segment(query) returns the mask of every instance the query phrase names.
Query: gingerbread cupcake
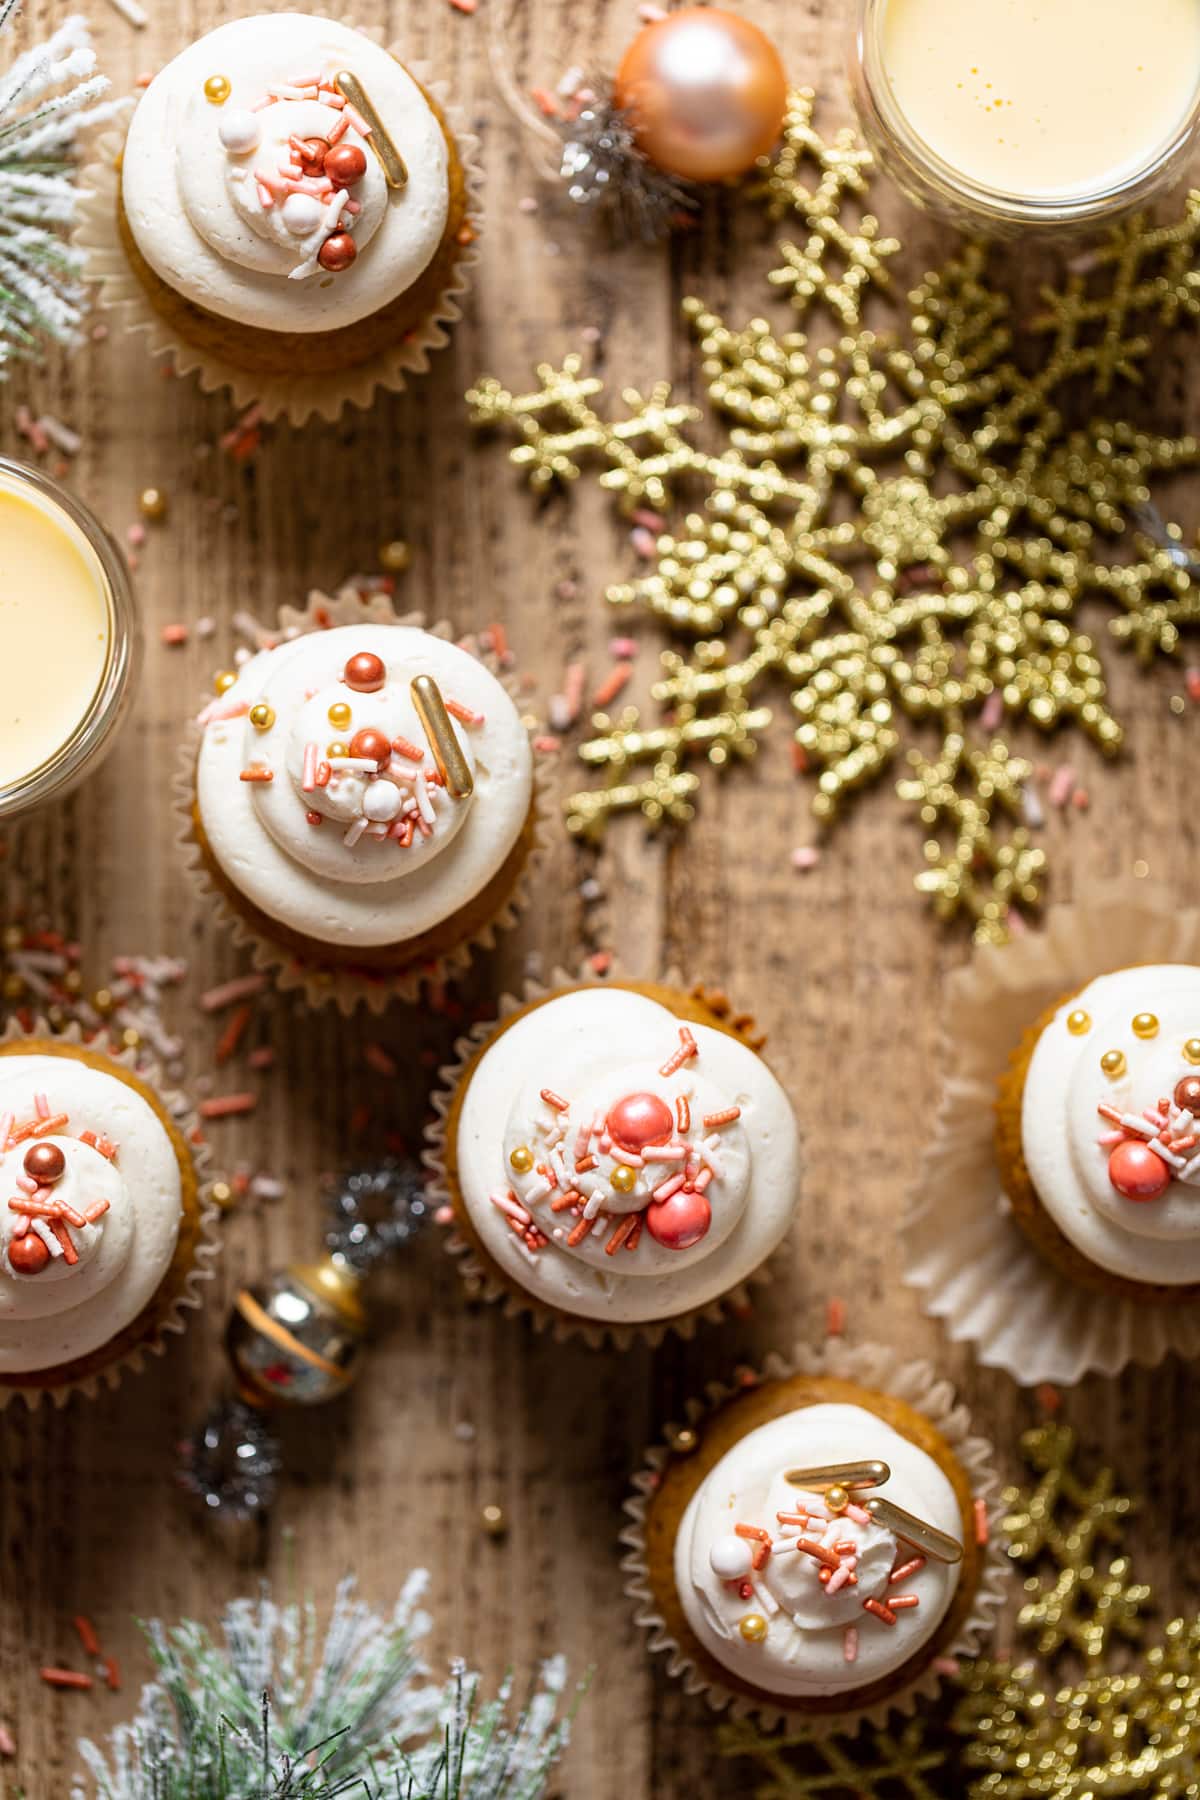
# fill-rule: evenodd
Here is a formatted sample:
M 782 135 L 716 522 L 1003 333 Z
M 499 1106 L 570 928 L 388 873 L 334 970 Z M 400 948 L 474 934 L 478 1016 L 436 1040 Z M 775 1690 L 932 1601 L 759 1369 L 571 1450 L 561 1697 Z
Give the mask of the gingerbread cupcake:
M 845 1730 L 934 1691 L 950 1657 L 976 1650 L 1002 1600 L 1005 1559 L 991 1537 L 988 1500 L 995 1484 L 990 1451 L 926 1365 L 897 1366 L 887 1351 L 866 1347 L 770 1363 L 767 1378 L 721 1398 L 715 1408 L 692 1407 L 692 1424 L 671 1434 L 671 1447 L 654 1451 L 627 1508 L 634 1522 L 623 1538 L 639 1624 L 651 1634 L 651 1649 L 669 1654 L 669 1670 L 717 1708 Z
M 377 380 L 396 387 L 445 337 L 444 323 L 456 317 L 472 229 L 468 222 L 468 187 L 461 146 L 435 94 L 379 44 L 335 20 L 288 12 L 230 20 L 186 48 L 159 72 L 137 103 L 113 179 L 103 161 L 92 171 L 93 197 L 81 233 L 91 271 L 102 280 L 105 302 L 128 307 L 131 324 L 148 325 L 156 348 L 172 347 L 182 368 L 198 367 L 209 386 L 229 382 L 239 399 L 253 398 L 298 420 L 314 409 L 331 416 L 346 398 L 362 402 Z
M 125 1366 L 139 1366 L 144 1353 L 163 1349 L 166 1334 L 182 1330 L 184 1310 L 197 1304 L 196 1283 L 211 1272 L 213 1209 L 205 1205 L 199 1156 L 189 1143 L 184 1103 L 159 1092 L 124 1061 L 69 1039 L 13 1035 L 0 1046 L 0 1404 L 20 1391 L 32 1402 L 45 1391 L 61 1401 L 76 1387 L 92 1392 L 101 1378 L 113 1384 Z
M 656 1339 L 669 1327 L 687 1331 L 741 1292 L 787 1235 L 800 1187 L 800 1140 L 790 1101 L 762 1059 L 750 1020 L 734 1020 L 724 997 L 656 984 L 563 985 L 507 1007 L 501 1020 L 459 1043 L 459 1062 L 444 1072 L 426 1159 L 453 1224 L 451 1244 L 471 1287 L 557 1331 L 625 1343 L 638 1334 Z

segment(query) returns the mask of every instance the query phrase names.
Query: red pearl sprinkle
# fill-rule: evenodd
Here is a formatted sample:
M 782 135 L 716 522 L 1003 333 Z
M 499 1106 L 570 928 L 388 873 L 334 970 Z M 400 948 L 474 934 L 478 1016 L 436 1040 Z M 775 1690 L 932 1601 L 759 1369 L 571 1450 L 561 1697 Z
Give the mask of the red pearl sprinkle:
M 1114 1147 L 1109 1158 L 1108 1170 L 1111 1184 L 1125 1199 L 1135 1202 L 1146 1202 L 1158 1199 L 1170 1184 L 1171 1172 L 1164 1160 L 1146 1144 L 1137 1139 L 1127 1139 Z
M 327 157 L 330 152 L 330 146 L 327 140 L 317 135 L 301 141 L 301 167 L 305 175 L 319 175 L 324 169 Z
M 652 1092 L 639 1092 L 625 1096 L 614 1105 L 607 1115 L 606 1126 L 613 1140 L 626 1151 L 637 1153 L 647 1146 L 663 1144 L 672 1137 L 675 1122 L 672 1110 L 664 1100 Z
M 66 1162 L 64 1153 L 58 1145 L 47 1142 L 31 1145 L 22 1161 L 25 1173 L 42 1184 L 56 1183 L 65 1172 Z
M 341 272 L 350 267 L 357 255 L 357 247 L 352 236 L 344 232 L 339 232 L 326 239 L 320 248 L 317 259 L 320 265 L 329 272 Z
M 382 659 L 373 653 L 363 652 L 350 657 L 342 674 L 346 685 L 356 692 L 374 692 L 385 686 L 386 672 Z
M 391 741 L 385 732 L 372 727 L 365 727 L 356 732 L 349 743 L 350 757 L 373 760 L 380 768 L 390 760 L 392 752 Z
M 1176 1105 L 1200 1118 L 1200 1076 L 1190 1075 L 1182 1078 L 1175 1087 L 1173 1097 Z
M 313 810 L 306 811 L 306 822 L 311 826 L 316 827 L 320 826 L 323 820 L 323 816 L 320 812 Z
M 644 1215 L 647 1229 L 651 1236 L 665 1248 L 680 1251 L 690 1248 L 704 1238 L 711 1224 L 711 1207 L 703 1194 L 690 1189 L 682 1189 L 664 1201 L 650 1204 Z
M 367 165 L 364 152 L 357 146 L 339 143 L 325 153 L 323 166 L 324 172 L 336 187 L 348 188 L 360 181 L 365 173 Z
M 21 1238 L 13 1239 L 8 1246 L 8 1257 L 13 1270 L 23 1275 L 36 1275 L 46 1267 L 50 1260 L 50 1253 L 40 1236 L 31 1231 Z

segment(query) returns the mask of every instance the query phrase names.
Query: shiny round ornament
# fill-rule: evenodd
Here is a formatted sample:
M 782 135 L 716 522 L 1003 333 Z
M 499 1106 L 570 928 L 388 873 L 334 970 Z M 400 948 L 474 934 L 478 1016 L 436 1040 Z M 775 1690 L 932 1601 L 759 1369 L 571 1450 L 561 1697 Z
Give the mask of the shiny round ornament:
M 260 1404 L 308 1405 L 325 1403 L 341 1394 L 357 1374 L 365 1345 L 366 1317 L 358 1291 L 358 1277 L 352 1270 L 327 1258 L 319 1264 L 288 1266 L 238 1294 L 228 1323 L 226 1349 L 244 1395 Z
M 1113 1188 L 1130 1202 L 1149 1202 L 1160 1198 L 1170 1184 L 1171 1172 L 1164 1160 L 1143 1141 L 1128 1138 L 1114 1147 L 1109 1157 L 1108 1172 Z
M 292 193 L 287 196 L 281 209 L 282 222 L 289 233 L 298 238 L 306 237 L 317 228 L 323 215 L 323 210 L 319 202 L 311 195 L 303 193 Z
M 683 1188 L 664 1201 L 651 1203 L 644 1214 L 646 1228 L 655 1241 L 668 1249 L 681 1251 L 691 1248 L 707 1234 L 711 1223 L 711 1208 L 703 1193 Z
M 510 1166 L 518 1174 L 527 1174 L 533 1169 L 535 1159 L 532 1150 L 526 1145 L 519 1145 L 514 1148 L 509 1157 Z
M 341 272 L 349 268 L 357 257 L 357 247 L 350 233 L 339 232 L 326 239 L 318 253 L 318 261 L 322 268 L 332 273 Z
M 337 729 L 344 729 L 351 723 L 352 713 L 351 708 L 346 702 L 335 702 L 328 707 L 327 717 L 330 723 Z
M 382 659 L 373 653 L 363 652 L 351 657 L 345 666 L 343 678 L 347 686 L 358 692 L 373 692 L 383 688 L 386 678 L 386 671 Z
M 390 760 L 392 752 L 391 741 L 385 732 L 373 727 L 364 727 L 355 733 L 350 742 L 349 749 L 351 757 L 374 761 L 377 766 L 382 766 Z
M 398 786 L 392 781 L 382 779 L 373 782 L 367 787 L 362 804 L 364 816 L 373 823 L 387 823 L 395 819 L 403 806 L 404 798 Z
M 227 77 L 218 73 L 207 78 L 202 86 L 205 98 L 211 105 L 222 106 L 227 101 L 231 92 L 231 85 Z
M 38 1275 L 51 1261 L 49 1250 L 39 1236 L 32 1231 L 19 1238 L 13 1239 L 8 1246 L 8 1258 L 14 1272 L 28 1276 Z
M 839 1515 L 845 1512 L 850 1503 L 850 1495 L 846 1488 L 838 1484 L 827 1489 L 824 1496 L 828 1510 L 835 1515 Z
M 222 696 L 226 693 L 237 683 L 237 671 L 225 670 L 217 673 L 214 679 L 214 690 L 217 696 Z
M 612 1170 L 609 1178 L 610 1184 L 615 1191 L 626 1195 L 632 1193 L 637 1184 L 637 1170 L 625 1164 L 617 1164 Z
M 711 1545 L 709 1554 L 710 1566 L 719 1579 L 727 1581 L 742 1580 L 752 1569 L 752 1550 L 747 1541 L 733 1533 L 718 1536 Z
M 326 747 L 326 757 L 330 759 L 343 758 L 348 755 L 348 746 L 343 740 L 331 740 Z
M 739 1623 L 739 1631 L 743 1640 L 752 1643 L 760 1643 L 766 1639 L 768 1632 L 767 1620 L 760 1614 L 752 1613 L 743 1616 Z
M 1176 1105 L 1200 1118 L 1200 1076 L 1185 1076 L 1176 1085 L 1173 1096 Z
M 1081 1009 L 1076 1009 L 1069 1014 L 1066 1021 L 1067 1030 L 1071 1035 L 1078 1036 L 1086 1035 L 1091 1027 L 1091 1017 L 1087 1012 Z
M 611 1108 L 605 1121 L 606 1127 L 614 1142 L 627 1152 L 638 1154 L 646 1147 L 660 1145 L 669 1141 L 674 1129 L 674 1115 L 669 1105 L 659 1096 L 650 1092 L 639 1092 L 624 1097 Z
M 261 141 L 261 126 L 257 115 L 248 109 L 234 108 L 223 114 L 218 127 L 218 135 L 223 148 L 231 155 L 246 155 L 256 149 Z
M 275 723 L 276 715 L 273 708 L 265 702 L 258 702 L 251 708 L 248 716 L 250 724 L 259 732 L 264 732 L 270 729 Z
M 1143 1040 L 1153 1039 L 1159 1032 L 1159 1018 L 1151 1012 L 1140 1012 L 1132 1019 L 1131 1028 L 1135 1036 Z
M 777 50 L 764 33 L 748 21 L 718 8 L 686 8 L 643 28 L 631 42 L 617 69 L 613 90 L 614 105 L 630 120 L 639 149 L 652 164 L 668 173 L 698 182 L 718 181 L 743 175 L 780 138 L 787 104 L 787 80 Z
M 1196 1065 L 1200 1064 L 1200 1038 L 1189 1038 L 1184 1044 L 1182 1048 L 1184 1059 L 1191 1064 Z
M 340 143 L 326 151 L 323 162 L 324 172 L 336 187 L 349 188 L 361 180 L 366 171 L 367 164 L 364 152 L 355 145 Z
M 1104 1053 L 1100 1060 L 1100 1065 L 1104 1074 L 1111 1079 L 1118 1079 L 1126 1073 L 1127 1063 L 1124 1052 L 1119 1049 L 1113 1049 Z
M 58 1182 L 65 1172 L 66 1164 L 65 1154 L 59 1145 L 48 1142 L 41 1142 L 28 1147 L 23 1160 L 24 1173 L 44 1186 Z
M 207 1515 L 238 1522 L 267 1512 L 275 1500 L 282 1461 L 280 1445 L 262 1412 L 239 1399 L 219 1401 L 199 1428 L 179 1445 L 179 1485 L 202 1502 Z
M 387 1159 L 380 1166 L 344 1175 L 328 1185 L 325 1196 L 329 1220 L 324 1242 L 334 1261 L 360 1275 L 409 1244 L 429 1218 L 420 1167 L 410 1162 Z

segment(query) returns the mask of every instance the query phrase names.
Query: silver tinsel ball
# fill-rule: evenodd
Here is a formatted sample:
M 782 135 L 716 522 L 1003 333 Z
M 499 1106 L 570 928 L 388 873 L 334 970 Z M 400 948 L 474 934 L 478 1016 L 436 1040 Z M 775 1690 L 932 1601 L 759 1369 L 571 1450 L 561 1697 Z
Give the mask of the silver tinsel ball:
M 237 1399 L 225 1399 L 214 1407 L 200 1427 L 179 1445 L 178 1478 L 184 1490 L 202 1502 L 209 1515 L 239 1522 L 265 1513 L 275 1500 L 281 1463 L 280 1445 L 263 1413 Z
M 376 1168 L 354 1172 L 332 1180 L 327 1187 L 327 1214 L 329 1221 L 324 1242 L 331 1255 L 358 1274 L 366 1273 L 378 1262 L 405 1247 L 431 1216 L 419 1167 L 414 1162 L 390 1160 Z
M 621 236 L 651 242 L 667 234 L 680 213 L 694 210 L 697 202 L 688 186 L 650 163 L 638 147 L 628 118 L 609 101 L 596 101 L 584 108 L 566 130 L 561 169 L 569 197 L 577 204 L 604 210 Z

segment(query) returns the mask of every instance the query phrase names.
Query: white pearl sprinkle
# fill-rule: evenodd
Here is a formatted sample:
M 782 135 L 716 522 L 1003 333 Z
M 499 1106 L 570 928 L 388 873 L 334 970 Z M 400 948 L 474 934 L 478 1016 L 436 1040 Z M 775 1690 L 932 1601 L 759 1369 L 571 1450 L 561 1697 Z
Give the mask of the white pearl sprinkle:
M 286 229 L 295 237 L 304 237 L 316 228 L 322 218 L 322 208 L 313 196 L 301 193 L 293 193 L 287 197 L 281 210 L 282 219 Z
M 257 147 L 261 139 L 261 126 L 255 114 L 246 109 L 234 109 L 221 117 L 218 127 L 218 133 L 221 144 L 230 154 L 241 155 L 249 153 Z
M 744 1578 L 750 1571 L 753 1559 L 751 1546 L 743 1539 L 732 1533 L 722 1535 L 715 1539 L 710 1548 L 710 1565 L 714 1573 L 722 1580 L 732 1580 Z
M 404 800 L 400 790 L 393 782 L 382 779 L 369 784 L 363 797 L 363 812 L 368 819 L 375 822 L 386 822 L 395 818 Z

